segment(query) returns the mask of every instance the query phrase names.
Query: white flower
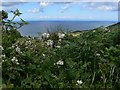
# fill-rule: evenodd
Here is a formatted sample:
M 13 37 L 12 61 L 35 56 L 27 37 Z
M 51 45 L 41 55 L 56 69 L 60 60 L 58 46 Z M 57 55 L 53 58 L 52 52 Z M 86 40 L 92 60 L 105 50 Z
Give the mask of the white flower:
M 0 44 L 0 50 L 4 50 L 4 49 Z
M 56 48 L 60 48 L 60 46 L 56 46 Z
M 31 41 L 27 41 L 26 40 L 25 45 L 31 45 Z
M 58 33 L 59 38 L 64 38 L 65 36 L 65 34 Z
M 15 61 L 18 62 L 17 58 Z
M 46 34 L 46 38 L 49 38 L 50 35 L 48 34 Z
M 14 57 L 10 60 L 13 62 L 16 61 L 16 57 Z
M 2 62 L 5 62 L 5 60 L 2 60 Z
M 58 41 L 61 42 L 63 40 L 59 39 Z
M 100 54 L 98 53 L 95 55 L 100 56 Z
M 14 56 L 11 60 L 12 62 L 18 65 L 19 65 L 18 59 L 15 57 Z
M 77 80 L 77 84 L 81 85 L 83 83 L 82 80 Z
M 45 57 L 47 55 L 43 54 L 41 54 Z
M 29 47 L 24 47 L 27 48 Z
M 15 48 L 15 46 L 13 44 L 10 48 L 9 46 L 9 49 Z
M 12 44 L 11 48 L 15 48 L 14 44 L 13 46 Z
M 16 50 L 16 52 L 21 53 L 23 52 L 21 52 L 19 47 L 17 47 Z
M 103 29 L 107 30 L 109 29 L 105 28 Z
M 18 61 L 16 64 L 19 65 Z
M 18 46 L 16 49 L 16 52 L 20 52 L 20 48 Z
M 96 32 L 94 29 L 93 32 Z
M 31 41 L 28 41 L 30 45 L 31 45 Z
M 49 38 L 50 35 L 46 33 L 43 33 L 42 36 L 42 38 Z
M 47 45 L 52 47 L 53 43 L 53 41 L 51 40 L 47 40 L 46 45 L 47 43 Z
M 61 60 L 60 60 L 55 64 L 60 65 L 64 65 L 64 62 Z
M 7 56 L 5 55 L 4 53 L 3 57 Z
M 5 58 L 5 53 L 4 55 L 0 55 L 0 58 Z
M 25 45 L 28 45 L 30 43 L 27 41 L 26 40 Z

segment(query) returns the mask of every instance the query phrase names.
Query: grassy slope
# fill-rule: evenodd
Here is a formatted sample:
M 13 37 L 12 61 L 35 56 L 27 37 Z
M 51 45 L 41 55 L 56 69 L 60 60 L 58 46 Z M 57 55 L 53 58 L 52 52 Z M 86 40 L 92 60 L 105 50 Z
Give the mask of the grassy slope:
M 12 76 L 16 79 L 9 83 L 11 84 L 9 85 L 13 84 L 16 86 L 23 81 L 23 83 L 21 87 L 29 86 L 27 84 L 27 80 L 30 79 L 30 85 L 36 86 L 36 82 L 39 85 L 39 81 L 42 83 L 41 85 L 43 85 L 43 87 L 47 87 L 45 86 L 51 87 L 49 84 L 53 84 L 54 87 L 58 87 L 62 82 L 63 87 L 70 87 L 75 86 L 73 82 L 71 80 L 71 84 L 65 82 L 72 79 L 75 77 L 77 81 L 78 77 L 79 79 L 79 74 L 82 74 L 81 78 L 84 82 L 86 84 L 81 86 L 84 88 L 89 87 L 115 87 L 119 87 L 119 79 L 117 80 L 117 76 L 119 71 L 118 66 L 119 68 L 119 62 L 118 57 L 120 54 L 120 46 L 118 47 L 115 45 L 120 45 L 120 43 L 114 43 L 115 41 L 118 37 L 116 37 L 116 33 L 118 33 L 118 27 L 119 23 L 114 25 L 110 26 L 105 30 L 102 28 L 97 28 L 92 30 L 84 31 L 80 32 L 80 35 L 73 37 L 69 36 L 62 41 L 61 48 L 55 49 L 57 48 L 50 49 L 46 49 L 40 45 L 43 43 L 39 40 L 35 39 L 25 39 L 25 37 L 21 37 L 19 35 L 17 32 L 15 37 L 12 37 L 14 33 L 14 31 L 11 32 L 11 37 L 7 37 L 7 35 L 2 35 L 6 38 L 3 38 L 4 44 L 5 42 L 4 47 L 9 47 L 8 43 L 9 44 L 13 44 L 16 40 L 16 37 L 20 37 L 18 45 L 21 49 L 24 55 L 18 54 L 13 51 L 12 52 L 8 49 L 4 51 L 8 61 L 14 57 L 10 55 L 13 55 L 19 57 L 19 59 L 23 65 L 15 67 L 19 68 L 14 70 L 18 72 L 18 75 L 24 73 L 25 76 L 29 74 L 30 77 L 28 78 L 21 76 L 20 78 L 15 74 L 11 73 L 8 68 L 13 67 L 8 64 L 12 64 L 8 62 L 4 64 L 3 63 L 3 68 L 4 72 L 3 73 L 5 77 L 4 76 L 3 80 L 5 84 L 8 80 L 9 75 L 14 75 Z M 56 68 L 52 63 L 60 59 L 64 60 L 66 64 L 63 68 L 57 69 Z M 55 74 L 51 72 L 53 72 L 55 72 L 55 73 L 59 72 L 56 76 L 57 78 L 52 79 L 48 80 L 48 84 L 46 85 L 43 84 L 45 81 L 46 77 L 50 77 Z M 49 74 L 45 74 L 47 73 L 41 75 L 38 71 L 41 70 L 45 71 L 45 69 L 49 71 L 52 73 Z M 112 78 L 107 76 L 109 76 L 112 69 L 110 68 L 115 68 L 112 66 L 116 66 L 113 77 Z M 26 40 L 31 40 L 32 44 L 28 45 L 28 49 L 24 48 L 26 47 L 25 42 L 26 44 Z M 38 74 L 42 79 L 37 82 L 35 81 L 37 80 L 31 80 L 34 78 L 38 78 Z M 50 56 L 50 58 L 45 58 L 40 54 L 44 53 L 48 56 Z M 106 75 L 106 77 L 100 82 L 100 80 L 102 80 L 99 76 L 103 76 Z M 51 80 L 57 81 L 56 85 L 52 83 Z M 94 81 L 94 74 L 96 74 L 95 79 Z M 111 82 L 115 83 L 112 86 Z M 103 83 L 106 78 L 105 84 Z M 9 42 L 8 38 L 11 38 Z M 44 62 L 40 61 L 44 59 Z M 102 67 L 97 67 L 100 65 Z M 33 48 L 35 49 L 31 49 L 31 47 Z M 21 72 L 18 70 L 22 70 Z M 116 82 L 112 81 L 116 80 Z M 99 55 L 100 53 L 100 56 L 96 56 Z M 61 72 L 62 70 L 64 73 Z M 33 46 L 37 45 L 36 46 L 36 47 Z M 88 76 L 92 75 L 91 76 L 91 77 Z M 39 73 L 34 73 L 37 72 Z M 71 76 L 73 77 L 68 77 Z M 90 81 L 93 80 L 92 82 Z M 105 85 L 107 86 L 102 86 Z
M 116 24 L 111 25 L 105 28 L 108 29 L 113 32 L 115 32 L 119 30 L 118 27 L 120 27 L 120 23 L 116 23 Z M 99 28 L 95 28 L 97 29 L 93 29 L 84 31 L 76 31 L 72 33 L 73 36 L 77 36 L 83 33 L 84 32 L 89 32 L 93 31 L 94 32 L 93 30 L 97 30 Z M 102 34 L 108 33 L 106 32 L 107 30 L 105 32 L 105 30 L 101 28 Z

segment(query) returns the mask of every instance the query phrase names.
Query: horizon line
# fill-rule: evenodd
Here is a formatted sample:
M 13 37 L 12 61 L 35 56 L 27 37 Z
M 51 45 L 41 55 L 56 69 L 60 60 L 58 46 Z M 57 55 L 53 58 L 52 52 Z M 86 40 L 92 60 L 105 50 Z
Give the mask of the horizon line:
M 110 22 L 119 22 L 119 20 L 24 20 L 27 21 L 97 21 Z M 21 21 L 19 20 L 15 20 L 15 22 L 17 21 Z

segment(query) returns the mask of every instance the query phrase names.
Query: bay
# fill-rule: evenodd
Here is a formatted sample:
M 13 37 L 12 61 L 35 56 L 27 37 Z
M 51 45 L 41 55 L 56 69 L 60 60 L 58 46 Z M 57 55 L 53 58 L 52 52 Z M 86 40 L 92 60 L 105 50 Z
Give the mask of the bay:
M 19 31 L 23 37 L 24 36 L 39 37 L 38 33 L 37 32 L 47 33 L 48 31 L 48 30 L 52 32 L 55 32 L 57 27 L 62 27 L 66 33 L 67 30 L 68 31 L 73 30 L 71 31 L 84 30 L 88 30 L 96 28 L 102 26 L 106 26 L 104 27 L 117 23 L 114 21 L 28 21 L 29 24 L 24 26 L 23 27 L 19 29 Z

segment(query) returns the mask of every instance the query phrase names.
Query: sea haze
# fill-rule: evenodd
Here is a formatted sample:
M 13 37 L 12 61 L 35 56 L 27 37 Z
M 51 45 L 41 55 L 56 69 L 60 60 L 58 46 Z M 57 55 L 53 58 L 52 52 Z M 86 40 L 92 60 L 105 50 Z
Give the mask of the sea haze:
M 81 30 L 88 30 L 96 28 L 102 26 L 106 26 L 104 27 L 114 24 L 118 22 L 112 21 L 29 21 L 29 24 L 24 26 L 21 28 L 19 30 L 22 36 L 27 36 L 36 37 L 40 36 L 36 33 L 39 32 L 45 33 L 49 32 L 46 30 L 49 30 L 53 32 L 54 31 L 55 31 L 58 26 L 63 27 L 65 31 L 70 31 L 70 30 L 74 31 Z

